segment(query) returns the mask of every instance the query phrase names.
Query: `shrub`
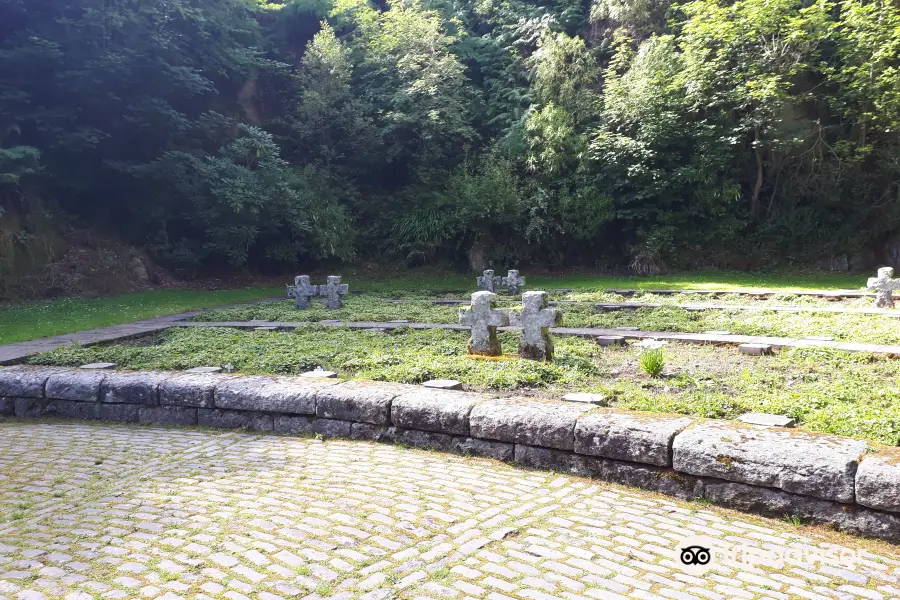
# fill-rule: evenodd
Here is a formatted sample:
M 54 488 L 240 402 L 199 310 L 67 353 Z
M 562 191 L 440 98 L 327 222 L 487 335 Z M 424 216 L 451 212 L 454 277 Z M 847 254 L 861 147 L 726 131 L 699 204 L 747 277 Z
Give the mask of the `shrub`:
M 640 367 L 643 371 L 652 377 L 656 377 L 660 375 L 664 369 L 665 365 L 665 356 L 662 348 L 645 349 L 639 356 Z

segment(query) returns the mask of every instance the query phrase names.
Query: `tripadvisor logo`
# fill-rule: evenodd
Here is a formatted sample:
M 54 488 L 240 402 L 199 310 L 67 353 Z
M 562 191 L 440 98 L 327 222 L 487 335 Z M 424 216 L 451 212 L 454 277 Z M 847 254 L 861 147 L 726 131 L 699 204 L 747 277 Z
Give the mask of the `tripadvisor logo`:
M 768 545 L 764 547 L 731 542 L 706 536 L 692 536 L 683 539 L 675 545 L 671 552 L 671 559 L 680 570 L 694 576 L 701 576 L 718 567 L 732 568 L 742 565 L 757 567 L 764 566 L 779 570 L 790 564 L 811 568 L 825 564 L 852 570 L 865 559 L 862 549 L 853 550 L 836 546 L 818 547 L 807 544 L 787 543 L 782 547 Z

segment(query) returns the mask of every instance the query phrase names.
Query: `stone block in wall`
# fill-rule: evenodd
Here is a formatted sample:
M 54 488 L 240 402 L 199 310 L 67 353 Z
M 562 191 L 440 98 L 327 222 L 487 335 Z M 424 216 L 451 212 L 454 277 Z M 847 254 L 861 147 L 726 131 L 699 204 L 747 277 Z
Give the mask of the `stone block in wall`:
M 31 418 L 38 417 L 51 417 L 56 415 L 57 406 L 55 400 L 51 400 L 40 398 L 13 398 L 15 416 Z
M 469 417 L 470 433 L 471 437 L 567 450 L 574 450 L 574 430 L 577 419 L 594 407 L 562 402 L 520 398 L 494 400 L 476 405 L 472 410 Z
M 139 422 L 139 411 L 140 405 L 134 404 L 108 404 L 104 403 L 99 405 L 99 418 L 103 420 L 107 420 L 129 422 Z
M 204 427 L 232 429 L 245 429 L 253 431 L 273 431 L 274 427 L 273 415 L 249 411 L 197 408 L 198 425 Z
M 683 430 L 694 422 L 691 418 L 627 411 L 599 409 L 579 417 L 575 427 L 575 453 L 660 466 L 671 466 L 671 448 L 675 435 Z
M 147 424 L 174 426 L 196 426 L 198 422 L 197 408 L 173 406 L 139 406 L 139 422 Z
M 316 393 L 316 415 L 321 418 L 334 419 L 383 425 L 390 425 L 390 409 L 392 400 L 398 396 L 420 389 L 414 386 L 363 381 L 349 381 L 321 389 Z
M 425 388 L 407 393 L 394 398 L 391 404 L 391 422 L 396 426 L 405 428 L 459 435 L 469 435 L 469 414 L 475 405 L 491 398 L 483 394 Z
M 60 400 L 56 400 L 56 411 L 55 416 L 61 418 L 65 418 L 89 420 L 101 419 L 101 404 L 97 403 Z
M 51 374 L 45 385 L 45 396 L 49 399 L 55 399 L 90 402 L 98 402 L 100 398 L 101 384 L 109 373 L 97 371 L 69 370 Z
M 160 386 L 170 375 L 162 373 L 150 372 L 112 372 L 107 374 L 102 382 L 100 398 L 101 402 L 110 403 L 139 404 L 152 406 L 159 404 L 159 396 L 158 391 Z
M 781 490 L 738 483 L 707 480 L 704 485 L 704 497 L 714 504 L 746 512 L 751 512 L 775 518 L 790 516 L 812 523 L 830 525 L 841 531 L 882 539 L 895 542 L 900 541 L 900 515 L 873 510 L 863 507 L 839 503 L 786 492 Z
M 44 396 L 44 386 L 50 375 L 61 371 L 61 369 L 44 367 L 12 366 L 14 367 L 0 368 L 0 397 L 40 398 Z
M 315 418 L 311 416 L 301 415 L 292 415 L 276 414 L 274 417 L 274 431 L 280 433 L 285 433 L 297 435 L 313 433 L 313 423 Z
M 216 387 L 229 377 L 223 375 L 183 373 L 174 375 L 162 382 L 159 387 L 159 400 L 161 405 L 210 408 L 214 407 L 214 394 Z
M 900 512 L 900 450 L 894 449 L 883 449 L 876 453 L 866 455 L 861 462 L 856 475 L 856 500 L 858 504 L 876 509 L 894 512 Z
M 15 416 L 15 405 L 13 397 L 0 397 L 0 416 Z
M 504 461 L 512 461 L 514 457 L 514 444 L 505 442 L 493 441 L 467 437 L 454 437 L 452 441 L 452 450 L 457 453 L 469 456 L 488 458 Z
M 313 421 L 313 431 L 318 434 L 324 437 L 351 437 L 351 429 L 354 424 L 353 421 L 336 419 L 318 418 Z
M 412 429 L 406 429 L 394 428 L 397 430 L 393 435 L 397 442 L 418 448 L 436 450 L 448 451 L 452 449 L 452 436 L 448 434 Z
M 695 425 L 678 434 L 673 443 L 673 468 L 677 471 L 699 476 L 712 477 L 757 486 L 782 489 L 787 492 L 847 503 L 855 501 L 855 478 L 859 460 L 866 450 L 866 442 L 843 437 L 815 434 L 794 429 L 764 428 L 723 421 L 711 421 Z
M 255 376 L 225 378 L 216 386 L 214 403 L 216 408 L 312 415 L 316 414 L 316 392 L 326 387 L 337 385 L 340 381 L 325 379 L 307 379 Z

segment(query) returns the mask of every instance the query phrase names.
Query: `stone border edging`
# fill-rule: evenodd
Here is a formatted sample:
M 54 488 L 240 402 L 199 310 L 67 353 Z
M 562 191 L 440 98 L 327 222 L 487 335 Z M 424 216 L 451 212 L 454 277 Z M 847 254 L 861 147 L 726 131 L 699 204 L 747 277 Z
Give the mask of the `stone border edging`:
M 48 416 L 83 419 L 103 419 L 161 425 L 196 425 L 296 434 L 312 434 L 406 444 L 515 462 L 530 467 L 554 469 L 689 499 L 702 498 L 719 505 L 775 516 L 791 515 L 854 533 L 900 542 L 900 449 L 881 449 L 874 453 L 865 441 L 788 429 L 760 427 L 725 421 L 699 421 L 690 417 L 632 412 L 529 398 L 500 398 L 487 394 L 438 390 L 411 385 L 331 379 L 150 372 L 109 372 L 47 367 L 16 366 L 0 370 L 0 414 L 24 417 Z

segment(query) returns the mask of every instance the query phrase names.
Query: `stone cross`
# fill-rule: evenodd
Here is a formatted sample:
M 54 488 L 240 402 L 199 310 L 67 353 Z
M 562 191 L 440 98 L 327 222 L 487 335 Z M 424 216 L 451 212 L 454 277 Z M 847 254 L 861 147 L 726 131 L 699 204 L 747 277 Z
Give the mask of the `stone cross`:
M 341 276 L 327 276 L 327 284 L 318 286 L 320 296 L 325 298 L 325 304 L 328 309 L 339 309 L 343 307 L 343 301 L 342 296 L 348 294 L 349 290 L 348 284 L 341 284 Z
M 496 287 L 501 284 L 501 276 L 494 276 L 494 270 L 484 270 L 482 276 L 477 277 L 476 281 L 479 288 L 485 291 L 494 292 Z
M 553 344 L 549 331 L 550 327 L 557 326 L 562 323 L 562 315 L 558 309 L 548 308 L 548 293 L 543 291 L 529 291 L 522 294 L 523 308 L 520 314 L 514 317 L 514 324 L 522 327 L 522 332 L 519 344 L 519 356 L 526 359 L 547 361 L 551 361 L 553 357 Z
M 471 327 L 471 336 L 468 346 L 468 354 L 477 355 L 497 356 L 501 355 L 501 346 L 497 334 L 497 327 L 509 325 L 509 313 L 505 310 L 494 309 L 493 305 L 496 295 L 488 291 L 480 291 L 472 294 L 470 307 L 460 307 L 459 312 L 459 320 L 460 324 Z
M 878 269 L 878 276 L 875 278 L 869 278 L 867 284 L 867 289 L 874 289 L 876 292 L 875 306 L 881 308 L 894 308 L 892 290 L 896 290 L 900 289 L 900 279 L 892 279 L 894 272 L 893 268 L 889 267 L 883 267 Z
M 308 309 L 311 305 L 311 298 L 317 296 L 319 286 L 310 284 L 310 277 L 305 275 L 295 277 L 294 286 L 288 286 L 287 291 L 288 297 L 296 299 L 296 309 Z
M 508 295 L 513 296 L 518 295 L 520 288 L 525 286 L 525 278 L 519 276 L 519 270 L 509 270 L 507 277 L 502 278 L 501 283 L 507 287 Z

